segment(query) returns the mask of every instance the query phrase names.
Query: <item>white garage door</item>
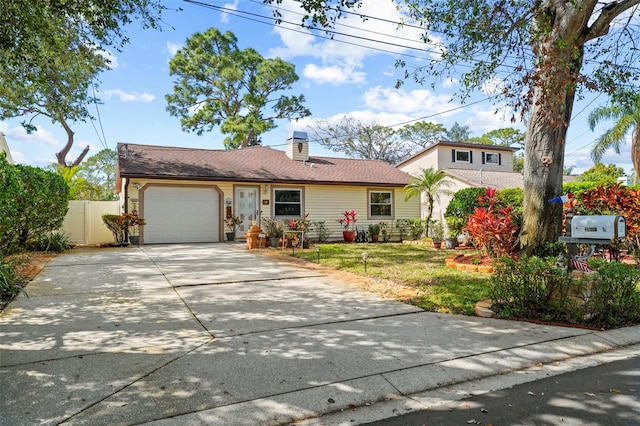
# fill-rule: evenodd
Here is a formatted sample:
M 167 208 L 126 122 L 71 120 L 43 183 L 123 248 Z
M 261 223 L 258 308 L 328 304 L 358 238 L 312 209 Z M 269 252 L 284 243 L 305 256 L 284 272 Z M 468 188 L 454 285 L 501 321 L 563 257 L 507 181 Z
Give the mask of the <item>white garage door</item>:
M 151 186 L 144 191 L 144 216 L 146 224 L 144 228 L 144 244 L 167 243 L 210 242 L 219 242 L 219 228 L 220 220 L 218 192 L 214 188 L 166 187 Z

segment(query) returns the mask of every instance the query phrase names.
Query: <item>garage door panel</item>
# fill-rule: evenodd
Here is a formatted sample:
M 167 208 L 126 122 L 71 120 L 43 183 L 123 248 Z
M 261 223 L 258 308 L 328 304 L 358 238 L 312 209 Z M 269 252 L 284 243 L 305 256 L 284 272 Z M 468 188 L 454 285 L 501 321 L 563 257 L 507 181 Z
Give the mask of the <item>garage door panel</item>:
M 158 243 L 216 242 L 220 241 L 219 230 L 219 196 L 217 191 L 212 188 L 168 187 L 152 186 L 145 191 L 144 196 L 145 220 L 147 224 L 144 228 L 144 241 L 149 244 Z

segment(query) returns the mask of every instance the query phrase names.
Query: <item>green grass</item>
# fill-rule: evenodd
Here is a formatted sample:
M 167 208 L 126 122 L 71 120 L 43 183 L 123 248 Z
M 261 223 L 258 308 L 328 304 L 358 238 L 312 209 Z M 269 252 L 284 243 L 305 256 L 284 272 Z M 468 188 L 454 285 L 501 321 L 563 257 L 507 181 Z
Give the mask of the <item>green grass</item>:
M 368 255 L 366 276 L 388 280 L 425 291 L 425 295 L 413 301 L 415 305 L 429 311 L 473 315 L 475 303 L 489 297 L 490 274 L 457 271 L 444 265 L 446 257 L 455 253 L 471 254 L 476 252 L 449 250 L 436 250 L 429 244 L 403 244 L 395 243 L 357 244 L 320 244 L 320 265 L 365 276 L 364 263 L 361 256 L 365 251 Z M 317 262 L 317 253 L 313 247 L 306 250 L 296 250 L 294 256 L 312 262 Z M 289 250 L 282 253 L 290 255 L 293 253 Z

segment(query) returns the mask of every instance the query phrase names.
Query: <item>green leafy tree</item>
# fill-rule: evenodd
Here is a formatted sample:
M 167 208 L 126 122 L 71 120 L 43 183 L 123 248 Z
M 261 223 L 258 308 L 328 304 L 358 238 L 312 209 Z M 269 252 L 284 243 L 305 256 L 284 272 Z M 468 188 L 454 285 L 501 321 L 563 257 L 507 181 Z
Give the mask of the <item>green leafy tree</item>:
M 405 202 L 414 197 L 422 197 L 423 193 L 427 207 L 426 228 L 425 232 L 429 236 L 429 224 L 430 226 L 435 201 L 439 201 L 441 194 L 451 194 L 451 190 L 445 189 L 454 184 L 450 177 L 441 169 L 428 168 L 421 171 L 423 172 L 414 174 L 410 183 L 405 186 Z
M 461 142 L 465 142 L 469 140 L 470 136 L 469 125 L 461 125 L 456 121 L 453 126 L 447 131 L 446 130 L 446 135 L 449 141 Z
M 410 154 L 410 148 L 403 144 L 397 136 L 395 131 L 391 128 L 373 123 L 367 123 L 345 115 L 339 123 L 331 125 L 328 120 L 315 120 L 311 128 L 315 139 L 319 144 L 328 148 L 335 152 L 340 152 L 351 158 L 382 160 L 390 164 L 395 164 Z
M 598 182 L 604 184 L 614 184 L 617 182 L 617 178 L 625 175 L 623 168 L 616 166 L 612 164 L 604 165 L 602 163 L 598 163 L 579 176 L 577 180 L 580 182 Z
M 229 135 L 224 142 L 226 149 L 234 149 L 242 146 L 258 144 L 259 136 L 276 127 L 274 119 L 297 119 L 309 116 L 310 112 L 304 105 L 304 96 L 286 96 L 279 93 L 290 89 L 298 79 L 294 65 L 278 58 L 270 59 L 262 57 L 256 50 L 249 48 L 242 50 L 238 48 L 236 36 L 232 32 L 221 33 L 218 29 L 212 28 L 202 33 L 195 33 L 186 41 L 186 46 L 177 52 L 170 62 L 170 74 L 175 77 L 173 93 L 166 95 L 167 109 L 171 115 L 180 118 L 182 129 L 188 132 L 193 131 L 200 135 L 218 126 L 223 134 Z M 271 105 L 272 114 L 268 114 L 267 105 Z
M 111 149 L 105 148 L 89 158 L 79 166 L 78 176 L 84 180 L 88 185 L 89 193 L 83 194 L 84 199 L 110 201 L 118 198 L 115 193 L 116 173 L 116 165 L 117 155 L 115 150 Z
M 89 86 L 99 73 L 107 68 L 108 62 L 100 51 L 110 46 L 119 49 L 129 41 L 123 28 L 135 21 L 146 27 L 160 27 L 161 13 L 165 8 L 158 0 L 76 0 L 61 2 L 49 0 L 4 0 L 0 9 L 0 119 L 24 117 L 23 125 L 28 132 L 37 131 L 32 119 L 42 115 L 61 125 L 67 134 L 67 142 L 62 150 L 56 154 L 58 164 L 65 167 L 79 165 L 88 151 L 88 145 L 74 161 L 67 163 L 66 158 L 74 143 L 74 133 L 71 127 L 72 122 L 90 120 L 86 105 L 96 101 L 89 93 Z
M 398 136 L 404 141 L 412 145 L 411 149 L 413 153 L 424 149 L 436 142 L 442 139 L 446 136 L 446 129 L 443 125 L 424 121 L 420 121 L 400 128 L 397 132 Z
M 634 95 L 632 102 L 628 102 L 598 107 L 589 114 L 588 121 L 591 130 L 593 131 L 598 123 L 604 120 L 611 120 L 615 121 L 612 127 L 604 132 L 597 140 L 591 152 L 592 158 L 596 164 L 600 163 L 603 156 L 607 149 L 613 148 L 616 153 L 620 155 L 620 147 L 625 141 L 626 136 L 630 130 L 632 134 L 631 141 L 631 156 L 636 176 L 640 178 L 640 95 Z
M 70 28 L 61 23 L 57 25 L 49 22 L 50 26 L 60 28 L 60 33 L 54 37 L 41 40 L 41 56 L 47 55 L 45 67 L 39 64 L 31 68 L 23 66 L 12 66 L 10 62 L 0 65 L 0 118 L 30 117 L 29 121 L 21 121 L 28 133 L 38 130 L 32 120 L 37 117 L 43 116 L 62 126 L 67 135 L 67 142 L 61 151 L 56 154 L 57 160 L 61 166 L 70 167 L 80 163 L 89 150 L 88 145 L 76 160 L 69 164 L 65 160 L 74 143 L 74 133 L 70 124 L 77 121 L 85 121 L 91 118 L 86 105 L 96 101 L 89 93 L 90 84 L 100 72 L 107 68 L 107 61 L 93 48 L 82 44 L 75 34 L 71 33 Z M 0 63 L 7 57 L 7 52 L 0 50 Z
M 167 8 L 158 0 L 72 0 L 63 2 L 51 0 L 3 0 L 0 12 L 0 51 L 7 54 L 2 60 L 9 61 L 2 64 L 14 67 L 30 69 L 48 66 L 47 60 L 51 58 L 46 50 L 42 48 L 42 43 L 59 36 L 62 23 L 71 33 L 76 34 L 80 44 L 95 46 L 102 49 L 112 46 L 119 49 L 129 41 L 124 28 L 135 22 L 146 28 L 162 28 L 162 12 Z
M 596 0 L 575 1 L 571 0 L 514 1 L 470 0 L 463 2 L 444 0 L 407 0 L 403 9 L 407 16 L 405 20 L 425 28 L 421 39 L 440 52 L 439 56 L 423 66 L 409 67 L 403 60 L 396 63 L 406 69 L 405 77 L 421 82 L 428 76 L 445 77 L 456 76 L 461 83 L 460 97 L 465 98 L 499 76 L 501 80 L 495 101 L 506 102 L 527 119 L 524 160 L 524 221 L 520 240 L 528 253 L 554 240 L 560 235 L 562 205 L 546 201 L 562 193 L 565 141 L 575 99 L 585 89 L 613 94 L 622 86 L 635 91 L 640 83 L 639 50 L 635 47 L 638 36 L 637 17 L 639 0 L 623 0 L 603 3 Z M 350 10 L 360 7 L 362 0 L 300 0 L 306 14 L 303 21 L 322 25 L 329 29 Z M 282 0 L 262 0 L 268 3 L 280 3 Z M 582 68 L 588 60 L 589 68 Z

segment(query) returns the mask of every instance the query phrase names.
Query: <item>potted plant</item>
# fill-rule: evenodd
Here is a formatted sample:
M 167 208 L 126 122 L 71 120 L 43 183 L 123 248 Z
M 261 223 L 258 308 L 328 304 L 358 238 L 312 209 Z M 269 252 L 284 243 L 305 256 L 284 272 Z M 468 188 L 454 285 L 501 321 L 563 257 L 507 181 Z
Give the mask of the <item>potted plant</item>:
M 379 224 L 369 224 L 368 228 L 368 232 L 372 242 L 374 243 L 378 242 L 380 232 L 381 228 Z
M 228 231 L 226 233 L 227 241 L 235 241 L 235 236 L 237 231 L 239 227 L 243 222 L 238 216 L 231 215 L 225 219 L 224 222 L 226 226 Z
M 430 229 L 430 235 L 435 249 L 440 249 L 444 235 L 444 229 L 441 221 L 437 220 L 439 221 L 434 221 Z
M 284 231 L 284 225 L 283 221 L 272 217 L 261 219 L 262 227 L 269 239 L 270 247 L 278 247 L 279 242 L 283 235 Z
M 338 222 L 342 225 L 343 229 L 343 237 L 345 242 L 353 242 L 355 239 L 355 231 L 353 228 L 357 220 L 356 218 L 357 212 L 354 210 L 350 211 L 345 211 L 342 218 L 338 219 Z
M 145 224 L 145 220 L 138 216 L 130 213 L 125 213 L 120 215 L 106 214 L 102 215 L 103 222 L 112 233 L 113 233 L 115 241 L 114 245 L 119 246 L 125 246 L 129 244 L 128 239 L 131 240 L 131 244 L 137 244 L 139 240 L 135 242 L 134 233 L 136 237 L 140 238 L 138 232 L 139 227 Z
M 455 248 L 458 244 L 458 237 L 461 233 L 465 223 L 464 219 L 452 216 L 448 216 L 445 218 L 447 226 L 446 248 L 451 249 Z

